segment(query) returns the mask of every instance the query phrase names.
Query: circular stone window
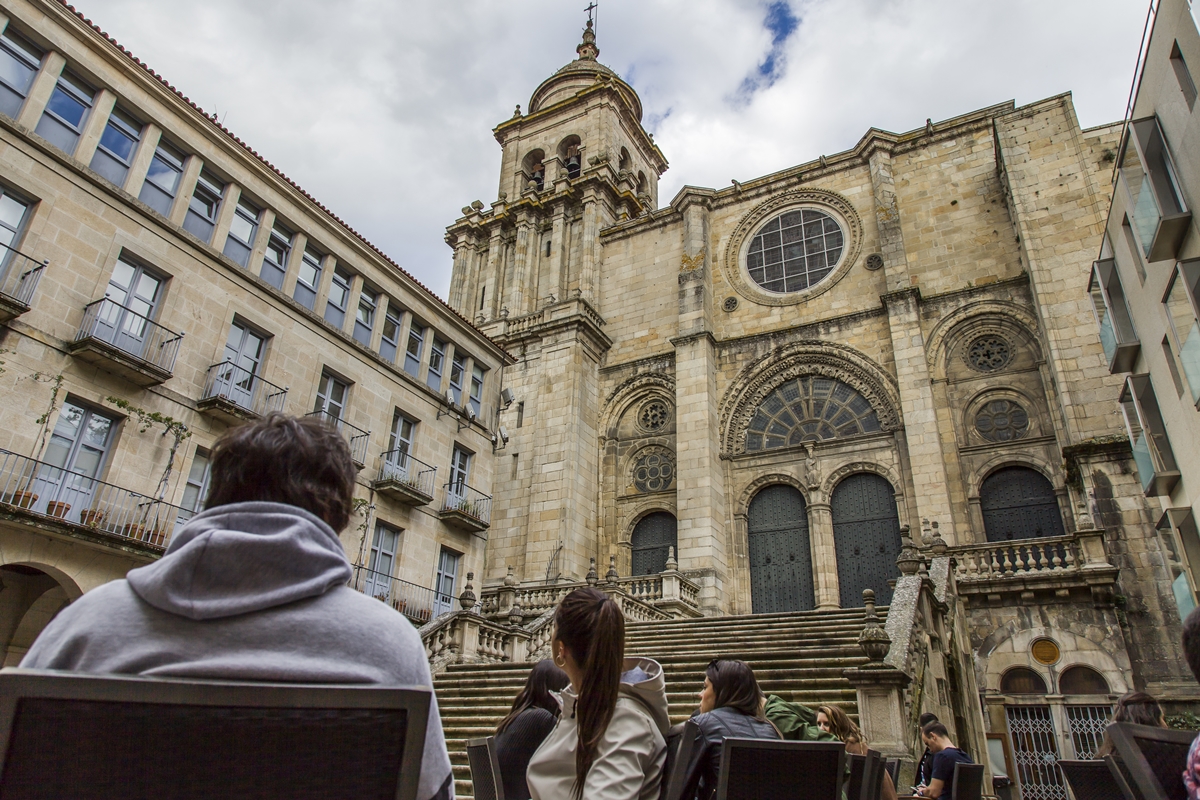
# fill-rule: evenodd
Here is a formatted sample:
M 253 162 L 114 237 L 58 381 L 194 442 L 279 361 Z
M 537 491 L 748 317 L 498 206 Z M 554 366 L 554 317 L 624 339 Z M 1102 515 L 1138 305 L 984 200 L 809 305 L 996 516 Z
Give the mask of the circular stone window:
M 1007 340 L 997 335 L 985 335 L 975 339 L 969 344 L 966 354 L 966 361 L 971 368 L 983 372 L 993 372 L 1002 369 L 1008 365 L 1012 358 L 1011 348 Z
M 1028 432 L 1029 424 L 1028 413 L 1016 402 L 1005 399 L 989 401 L 976 415 L 975 428 L 984 439 L 994 442 L 1006 442 L 1021 438 Z
M 646 403 L 640 410 L 638 416 L 638 423 L 645 431 L 657 431 L 666 426 L 669 416 L 666 404 L 656 400 Z
M 633 482 L 636 489 L 642 492 L 657 492 L 666 490 L 672 486 L 674 477 L 674 460 L 670 454 L 656 450 L 642 454 L 636 461 L 633 472 Z
M 781 294 L 799 292 L 817 284 L 832 272 L 841 258 L 845 243 L 845 236 L 841 226 L 832 216 L 812 208 L 789 210 L 773 218 L 759 228 L 752 238 L 746 258 L 747 273 L 752 281 L 766 291 Z

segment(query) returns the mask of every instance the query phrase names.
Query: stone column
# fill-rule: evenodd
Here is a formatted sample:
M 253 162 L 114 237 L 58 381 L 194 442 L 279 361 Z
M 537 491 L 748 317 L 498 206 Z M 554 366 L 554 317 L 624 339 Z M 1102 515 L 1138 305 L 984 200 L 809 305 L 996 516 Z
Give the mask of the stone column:
M 50 51 L 45 56 L 41 67 L 32 84 L 16 121 L 31 131 L 35 129 L 42 115 L 66 63 L 65 56 L 55 51 Z
M 532 228 L 532 221 L 527 217 L 523 217 L 517 224 L 515 251 L 514 276 L 508 306 L 513 316 L 522 316 L 532 310 L 530 299 L 530 255 L 529 251 Z
M 447 302 L 453 308 L 465 317 L 472 318 L 474 310 L 466 296 L 466 288 L 471 282 L 471 276 L 467 275 L 470 270 L 470 265 L 467 255 L 469 251 L 469 239 L 464 235 L 460 235 L 454 245 L 452 273 Z
M 840 592 L 835 544 L 830 503 L 821 501 L 815 501 L 809 504 L 809 531 L 815 594 L 818 609 L 840 609 Z
M 548 279 L 544 291 L 538 292 L 543 295 L 553 295 L 560 301 L 564 299 L 565 289 L 569 284 L 569 280 L 565 279 L 563 273 L 563 256 L 565 249 L 565 221 L 566 203 L 561 203 L 554 209 L 550 237 L 550 251 L 547 268 Z M 546 258 L 545 254 L 539 254 L 539 258 Z
M 600 256 L 598 236 L 599 226 L 599 215 L 598 202 L 590 190 L 584 201 L 582 216 L 581 257 L 579 284 L 580 297 L 598 307 L 598 299 L 596 289 L 596 272 Z
M 143 128 L 139 142 L 122 188 L 127 192 L 137 196 L 144 182 L 157 147 L 161 139 L 162 129 L 153 123 L 147 123 Z

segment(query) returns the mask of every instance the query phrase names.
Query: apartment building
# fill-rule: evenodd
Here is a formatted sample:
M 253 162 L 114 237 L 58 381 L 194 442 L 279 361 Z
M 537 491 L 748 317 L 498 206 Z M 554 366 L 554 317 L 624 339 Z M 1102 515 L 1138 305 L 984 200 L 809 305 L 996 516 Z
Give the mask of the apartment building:
M 16 0 L 0 5 L 0 453 L 0 638 L 6 665 L 15 662 L 62 604 L 161 555 L 176 528 L 203 507 L 212 444 L 229 427 L 274 411 L 318 415 L 345 434 L 360 470 L 354 519 L 340 537 L 356 569 L 354 587 L 390 603 L 418 624 L 449 608 L 470 571 L 481 570 L 490 518 L 493 449 L 504 444 L 498 422 L 503 368 L 512 361 L 504 350 L 125 49 L 67 6 L 51 0 Z
M 1185 0 L 1162 0 L 1154 9 L 1150 36 L 1144 46 L 1126 125 L 1112 164 L 1112 198 L 1103 243 L 1088 286 L 1110 372 L 1123 378 L 1119 396 L 1112 397 L 1128 433 L 1141 486 L 1158 510 L 1156 523 L 1165 544 L 1173 578 L 1172 588 L 1181 617 L 1196 607 L 1200 577 L 1200 537 L 1195 516 L 1200 505 L 1200 283 L 1200 238 L 1191 208 L 1200 200 L 1200 120 L 1195 113 L 1200 49 L 1196 7 Z

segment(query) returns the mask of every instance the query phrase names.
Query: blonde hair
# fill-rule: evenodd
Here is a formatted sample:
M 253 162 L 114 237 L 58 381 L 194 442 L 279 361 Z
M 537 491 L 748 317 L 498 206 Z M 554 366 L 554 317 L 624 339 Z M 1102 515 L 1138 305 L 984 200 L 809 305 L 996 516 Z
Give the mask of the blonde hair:
M 846 744 L 860 743 L 866 745 L 866 741 L 860 729 L 839 706 L 821 706 L 817 708 L 817 713 L 824 714 L 829 721 L 830 732 Z

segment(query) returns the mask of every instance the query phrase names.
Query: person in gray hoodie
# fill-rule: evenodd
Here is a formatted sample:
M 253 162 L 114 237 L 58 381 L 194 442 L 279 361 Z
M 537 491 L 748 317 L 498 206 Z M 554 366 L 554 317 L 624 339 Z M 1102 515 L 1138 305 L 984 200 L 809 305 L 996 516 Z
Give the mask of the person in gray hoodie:
M 415 627 L 391 607 L 346 586 L 353 573 L 337 533 L 348 524 L 356 470 L 341 433 L 317 420 L 273 414 L 262 420 L 227 431 L 214 447 L 207 507 L 176 533 L 161 559 L 93 590 L 62 610 L 39 636 L 22 661 L 20 667 L 115 674 L 279 682 L 433 686 L 425 651 Z M 418 795 L 423 800 L 453 797 L 451 769 L 435 697 L 431 699 Z

